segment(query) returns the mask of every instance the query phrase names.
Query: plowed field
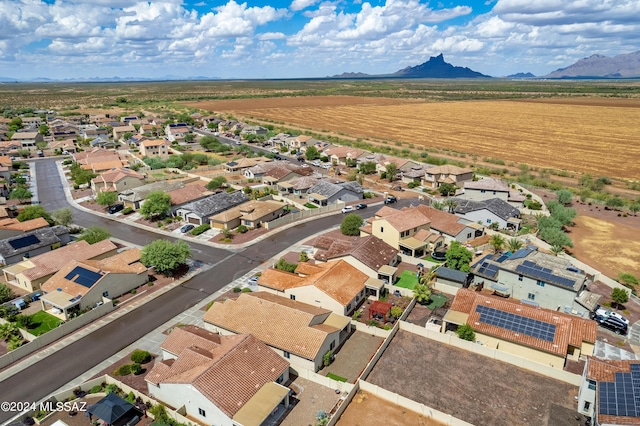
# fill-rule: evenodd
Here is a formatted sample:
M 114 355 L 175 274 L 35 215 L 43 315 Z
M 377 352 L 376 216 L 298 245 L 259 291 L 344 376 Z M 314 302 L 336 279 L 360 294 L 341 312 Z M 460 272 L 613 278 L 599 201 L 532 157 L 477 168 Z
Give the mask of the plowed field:
M 255 118 L 283 122 L 288 125 L 318 131 L 325 130 L 357 137 L 399 141 L 431 147 L 444 148 L 530 165 L 590 173 L 594 175 L 640 179 L 640 167 L 635 159 L 640 157 L 640 147 L 638 131 L 640 127 L 640 99 L 574 98 L 506 101 L 427 102 L 403 99 L 328 96 L 324 97 L 298 97 L 192 102 L 189 106 L 217 112 L 232 113 L 239 117 L 251 116 Z

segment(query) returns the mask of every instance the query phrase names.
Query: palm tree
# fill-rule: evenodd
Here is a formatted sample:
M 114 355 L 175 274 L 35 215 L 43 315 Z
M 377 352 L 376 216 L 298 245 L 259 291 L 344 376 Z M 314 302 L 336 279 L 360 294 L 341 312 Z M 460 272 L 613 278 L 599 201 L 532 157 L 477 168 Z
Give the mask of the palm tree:
M 494 249 L 494 253 L 498 253 L 502 248 L 505 243 L 505 239 L 499 234 L 494 234 L 491 239 L 490 242 Z
M 438 210 L 444 210 L 445 205 L 444 204 L 443 202 L 437 201 L 433 201 L 431 205 L 431 207 L 432 207 Z
M 564 252 L 564 248 L 562 246 L 558 245 L 553 245 L 551 248 L 551 252 L 556 256 Z
M 522 241 L 521 241 L 516 238 L 512 238 L 507 241 L 507 247 L 509 251 L 514 252 L 520 249 L 523 245 Z
M 447 208 L 449 213 L 453 213 L 454 209 L 457 207 L 458 203 L 453 199 L 449 198 L 450 199 L 445 200 L 443 204 L 445 208 L 446 206 Z
M 24 341 L 23 337 L 19 334 L 18 335 L 14 335 L 9 338 L 7 344 L 7 350 L 11 351 L 21 346 L 24 342 Z
M 422 273 L 420 277 L 419 278 L 418 283 L 425 286 L 430 287 L 431 282 L 435 279 L 436 276 L 435 271 L 437 267 L 433 266 L 428 270 Z
M 6 341 L 10 340 L 10 338 L 17 335 L 20 336 L 19 330 L 15 323 L 7 323 L 0 325 L 0 339 Z

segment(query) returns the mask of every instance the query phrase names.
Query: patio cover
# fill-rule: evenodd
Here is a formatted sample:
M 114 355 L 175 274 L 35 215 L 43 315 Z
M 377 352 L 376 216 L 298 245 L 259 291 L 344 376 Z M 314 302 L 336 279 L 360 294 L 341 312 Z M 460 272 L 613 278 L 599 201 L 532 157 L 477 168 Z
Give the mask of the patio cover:
M 384 286 L 384 282 L 382 280 L 375 278 L 368 278 L 365 283 L 365 287 L 370 289 L 379 290 Z
M 278 185 L 279 186 L 283 188 L 290 188 L 294 185 L 287 181 L 284 182 L 279 182 Z
M 55 291 L 42 295 L 41 299 L 48 303 L 61 309 L 66 309 L 80 303 L 80 297 L 74 296 L 68 293 L 61 291 Z
M 313 194 L 309 194 L 309 197 L 320 201 L 328 199 L 327 198 L 327 197 L 323 195 L 316 193 L 311 193 Z
M 135 407 L 130 403 L 113 393 L 110 393 L 96 403 L 87 408 L 88 412 L 109 424 L 113 424 L 131 410 Z
M 324 322 L 323 324 L 329 326 L 334 327 L 339 330 L 343 330 L 347 325 L 351 323 L 351 318 L 331 313 Z
M 413 250 L 421 248 L 426 246 L 428 244 L 413 237 L 409 237 L 399 241 L 399 244 Z
M 372 315 L 372 314 L 377 313 L 381 314 L 386 317 L 393 305 L 391 303 L 378 301 L 374 301 L 369 308 L 369 319 L 371 319 Z
M 496 283 L 492 283 L 490 287 L 499 292 L 506 295 L 511 293 L 510 288 L 507 286 L 503 286 Z
M 233 417 L 233 421 L 244 426 L 259 426 L 274 410 L 289 393 L 291 389 L 273 382 L 268 382 L 261 387 Z
M 454 324 L 461 325 L 466 324 L 469 316 L 469 314 L 462 312 L 457 311 L 449 310 L 445 315 L 443 318 L 443 322 L 446 322 Z
M 387 265 L 383 265 L 378 269 L 378 273 L 380 274 L 387 275 L 393 275 L 397 272 L 398 268 L 396 267 L 391 266 Z

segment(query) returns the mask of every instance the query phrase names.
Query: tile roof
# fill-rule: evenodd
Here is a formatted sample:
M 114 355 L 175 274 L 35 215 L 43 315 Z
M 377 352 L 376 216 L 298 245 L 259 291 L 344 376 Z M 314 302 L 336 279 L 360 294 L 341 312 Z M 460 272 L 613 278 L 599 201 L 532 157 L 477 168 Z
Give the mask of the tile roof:
M 500 179 L 492 178 L 484 178 L 477 181 L 472 181 L 464 182 L 464 189 L 474 189 L 483 190 L 498 191 L 509 192 L 510 188 L 508 184 Z
M 55 243 L 61 243 L 59 236 L 70 233 L 67 227 L 59 225 L 51 227 L 42 228 L 31 231 L 15 236 L 0 240 L 0 253 L 6 260 L 6 258 L 30 251 L 40 247 L 50 246 Z M 35 236 L 38 241 L 26 246 L 21 246 L 15 249 L 10 243 L 30 236 Z
M 49 223 L 43 218 L 39 217 L 34 219 L 28 220 L 21 222 L 16 219 L 5 219 L 0 222 L 0 229 L 10 230 L 14 230 L 26 232 L 42 228 L 48 227 Z
M 278 355 L 265 344 L 252 335 L 244 334 L 229 336 L 219 336 L 219 344 L 214 347 L 199 347 L 196 343 L 204 343 L 199 333 L 191 343 L 186 339 L 176 361 L 170 362 L 157 362 L 144 379 L 154 384 L 171 383 L 188 384 L 194 387 L 231 418 L 267 383 L 275 382 L 289 367 L 289 363 Z M 175 350 L 180 347 L 174 344 Z
M 139 274 L 149 270 L 140 262 L 141 256 L 141 250 L 137 248 L 130 248 L 112 256 L 97 260 L 85 260 L 80 263 L 92 266 L 97 268 L 104 272 L 111 273 L 122 273 Z
M 374 236 L 368 236 L 364 237 L 356 237 L 347 242 L 326 238 L 328 239 L 317 238 L 314 244 L 318 243 L 320 248 L 324 248 L 324 250 L 318 250 L 314 255 L 315 258 L 324 261 L 345 256 L 351 256 L 372 269 L 376 271 L 383 265 L 387 265 L 398 255 L 398 250 L 394 248 L 380 239 Z
M 304 176 L 292 179 L 287 181 L 290 186 L 291 184 L 292 189 L 300 191 L 307 190 L 319 182 L 320 179 L 318 177 L 310 176 Z
M 236 333 L 250 333 L 270 346 L 292 353 L 304 358 L 312 360 L 316 358 L 323 344 L 330 334 L 339 332 L 338 328 L 327 328 L 321 329 L 315 326 L 324 322 L 330 315 L 332 311 L 263 292 L 243 293 L 236 299 L 228 299 L 221 303 L 216 303 L 204 314 L 203 321 Z
M 519 217 L 520 213 L 518 209 L 512 206 L 502 199 L 497 198 L 493 198 L 481 201 L 476 201 L 459 198 L 452 198 L 457 204 L 453 211 L 464 215 L 471 212 L 485 209 L 489 211 L 504 220 L 514 217 Z
M 311 187 L 307 192 L 310 194 L 318 194 L 329 198 L 335 195 L 344 189 L 352 191 L 358 194 L 362 194 L 364 192 L 361 186 L 356 182 L 346 182 L 339 184 L 333 183 L 326 180 L 320 180 L 317 184 Z
M 470 169 L 464 168 L 457 166 L 449 164 L 435 167 L 429 169 L 428 172 L 433 175 L 441 174 L 456 175 L 464 174 L 474 172 Z
M 387 221 L 391 226 L 399 232 L 401 232 L 430 224 L 430 219 L 420 212 L 414 209 L 409 210 L 403 210 L 399 211 L 395 214 L 386 216 L 382 219 Z
M 98 184 L 103 183 L 107 184 L 116 183 L 125 178 L 130 177 L 142 180 L 146 177 L 145 176 L 130 169 L 121 167 L 122 168 L 116 168 L 112 170 L 105 171 L 95 178 L 92 181 Z
M 186 185 L 183 187 L 172 190 L 166 191 L 171 197 L 171 205 L 175 206 L 180 205 L 197 200 L 211 194 L 204 185 L 199 184 L 197 185 Z
M 551 310 L 533 307 L 519 302 L 496 297 L 489 296 L 466 289 L 459 289 L 451 306 L 450 310 L 469 314 L 467 323 L 477 332 L 520 344 L 557 355 L 566 356 L 569 344 L 578 347 L 584 342 L 595 343 L 597 330 L 597 326 L 594 321 Z M 482 305 L 490 307 L 499 311 L 505 312 L 546 323 L 555 325 L 555 332 L 552 341 L 548 341 L 486 323 L 480 321 L 480 314 L 475 307 Z
M 41 289 L 47 293 L 54 293 L 57 291 L 61 291 L 72 296 L 84 296 L 91 288 L 76 282 L 72 278 L 71 280 L 64 278 L 75 269 L 73 268 L 80 267 L 88 271 L 99 274 L 100 276 L 96 281 L 92 283 L 92 286 L 96 285 L 105 275 L 100 269 L 80 262 L 81 261 L 73 260 L 68 262 L 55 274 L 45 282 L 41 284 Z
M 219 334 L 208 331 L 194 325 L 185 325 L 181 327 L 174 327 L 160 347 L 164 350 L 177 356 L 183 350 L 192 346 L 196 346 L 205 349 L 212 350 L 220 346 L 221 338 Z
M 460 218 L 454 214 L 445 212 L 426 205 L 420 204 L 416 208 L 424 215 L 430 219 L 430 227 L 435 230 L 451 236 L 456 236 L 466 228 L 466 225 L 458 222 Z
M 586 378 L 601 382 L 615 382 L 615 378 L 616 373 L 631 373 L 631 364 L 640 364 L 638 361 L 622 360 L 602 360 L 591 356 L 587 361 L 587 367 Z M 603 414 L 598 412 L 598 424 L 623 425 L 640 425 L 640 417 L 634 416 L 619 416 Z M 595 408 L 599 411 L 598 407 Z
M 156 139 L 157 140 L 146 140 L 141 142 L 141 145 L 145 147 L 152 147 L 157 146 L 168 145 L 168 142 L 164 140 L 160 140 Z
M 154 191 L 159 190 L 166 192 L 185 187 L 185 182 L 182 180 L 173 180 L 171 181 L 163 181 L 151 183 L 134 188 L 130 188 L 120 193 L 120 197 L 124 200 L 132 202 L 144 200 L 148 194 Z
M 202 218 L 209 217 L 228 209 L 248 201 L 250 199 L 241 191 L 236 191 L 232 193 L 221 192 L 196 201 L 191 202 L 183 205 L 180 209 L 191 212 L 196 215 Z

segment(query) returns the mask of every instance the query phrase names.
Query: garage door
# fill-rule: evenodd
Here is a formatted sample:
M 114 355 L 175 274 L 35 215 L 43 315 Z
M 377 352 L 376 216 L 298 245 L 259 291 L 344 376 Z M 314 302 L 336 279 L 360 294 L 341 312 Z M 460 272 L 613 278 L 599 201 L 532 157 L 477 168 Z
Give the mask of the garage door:
M 200 224 L 200 220 L 197 218 L 189 217 L 187 222 L 193 224 L 198 225 Z

